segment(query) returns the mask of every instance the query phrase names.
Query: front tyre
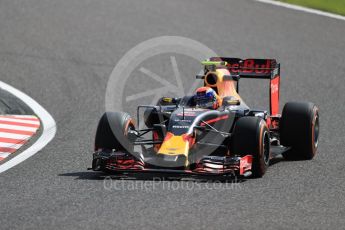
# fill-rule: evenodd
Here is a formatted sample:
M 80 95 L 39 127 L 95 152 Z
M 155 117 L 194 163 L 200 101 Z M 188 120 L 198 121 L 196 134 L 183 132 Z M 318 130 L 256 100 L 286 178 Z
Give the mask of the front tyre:
M 292 147 L 290 151 L 283 153 L 284 159 L 295 160 L 310 160 L 315 156 L 318 145 L 319 137 L 319 116 L 318 109 L 313 103 L 295 102 L 289 102 L 284 106 L 280 123 L 280 140 L 282 145 L 289 147 Z
M 109 150 L 114 149 L 120 151 L 133 152 L 133 146 L 128 138 L 128 134 L 130 130 L 134 130 L 135 129 L 133 121 L 128 113 L 121 112 L 105 112 L 99 122 L 96 133 L 95 142 L 95 150 L 102 149 L 107 149 Z
M 232 153 L 239 156 L 252 155 L 253 157 L 252 169 L 252 173 L 253 177 L 262 177 L 265 173 L 269 165 L 270 157 L 270 134 L 266 124 L 264 120 L 258 117 L 241 117 L 236 123 L 234 128 L 232 144 Z

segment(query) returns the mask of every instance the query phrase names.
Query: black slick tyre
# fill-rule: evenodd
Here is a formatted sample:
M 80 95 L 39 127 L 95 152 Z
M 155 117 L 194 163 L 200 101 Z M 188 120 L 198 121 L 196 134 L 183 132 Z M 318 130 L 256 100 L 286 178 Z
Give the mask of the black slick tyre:
M 315 156 L 318 145 L 319 137 L 319 116 L 318 109 L 313 103 L 297 102 L 289 102 L 284 106 L 280 123 L 280 141 L 282 145 L 287 147 L 291 147 L 291 150 L 283 153 L 284 158 L 290 160 L 310 160 Z
M 269 165 L 270 157 L 270 134 L 266 124 L 264 120 L 258 117 L 241 117 L 236 123 L 234 128 L 232 144 L 231 148 L 233 154 L 241 156 L 249 155 L 253 155 L 252 172 L 252 177 L 262 177 L 265 173 Z
M 113 149 L 117 150 L 130 152 L 133 151 L 133 146 L 130 142 L 128 138 L 128 133 L 130 129 L 134 130 L 134 124 L 129 114 L 122 112 L 105 112 L 99 122 L 96 133 L 95 142 L 95 150 L 101 149 L 105 149 L 109 150 Z

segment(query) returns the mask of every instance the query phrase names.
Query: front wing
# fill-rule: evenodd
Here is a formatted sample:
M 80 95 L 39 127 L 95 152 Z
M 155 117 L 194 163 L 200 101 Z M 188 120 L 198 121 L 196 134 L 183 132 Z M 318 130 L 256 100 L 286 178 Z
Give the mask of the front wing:
M 242 157 L 234 156 L 236 157 L 224 156 L 208 156 L 204 157 L 191 169 L 179 169 L 167 167 L 159 167 L 144 161 L 142 156 L 134 156 L 128 153 L 117 151 L 112 151 L 108 152 L 104 151 L 98 151 L 93 154 L 92 170 L 99 171 L 130 173 L 130 172 L 143 173 L 147 172 L 152 173 L 182 174 L 197 175 L 207 175 L 212 176 L 219 175 L 242 176 L 247 177 L 251 175 L 252 165 L 252 155 L 247 155 Z

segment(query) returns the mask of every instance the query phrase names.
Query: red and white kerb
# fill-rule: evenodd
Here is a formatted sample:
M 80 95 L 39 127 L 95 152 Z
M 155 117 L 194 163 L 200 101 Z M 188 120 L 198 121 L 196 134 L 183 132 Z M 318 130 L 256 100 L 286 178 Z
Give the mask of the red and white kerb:
M 12 153 L 16 152 L 23 145 L 36 133 L 40 126 L 40 120 L 36 116 L 28 115 L 0 115 L 0 161 L 6 158 Z

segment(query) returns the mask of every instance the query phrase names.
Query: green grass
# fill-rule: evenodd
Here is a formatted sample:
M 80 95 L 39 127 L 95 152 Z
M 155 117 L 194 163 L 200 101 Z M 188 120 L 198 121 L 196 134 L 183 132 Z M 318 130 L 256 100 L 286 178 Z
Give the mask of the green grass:
M 279 1 L 298 5 L 305 6 L 307 7 L 329 12 L 338 14 L 343 15 L 345 16 L 345 0 L 281 0 Z

